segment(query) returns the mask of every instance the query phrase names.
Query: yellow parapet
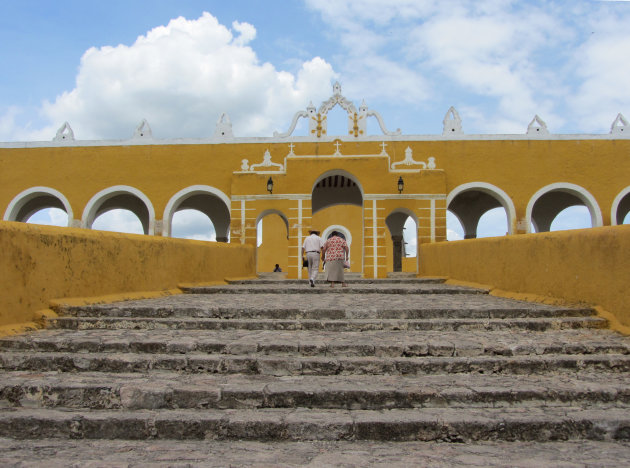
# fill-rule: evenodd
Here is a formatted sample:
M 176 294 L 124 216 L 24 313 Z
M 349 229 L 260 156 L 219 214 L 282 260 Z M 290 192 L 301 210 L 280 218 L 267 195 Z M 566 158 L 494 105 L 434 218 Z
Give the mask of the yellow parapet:
M 251 277 L 255 275 L 255 260 L 253 248 L 249 246 L 87 230 L 83 229 L 44 226 L 13 222 L 0 222 L 0 278 L 0 333 L 18 331 L 42 316 L 43 311 L 50 307 L 52 299 L 100 297 L 104 299 L 134 297 L 141 292 L 167 291 L 177 289 L 179 284 L 221 281 L 226 277 Z M 152 293 L 142 293 L 140 297 L 147 297 Z
M 630 282 L 630 225 L 535 234 L 424 244 L 419 247 L 421 276 L 446 276 L 455 280 L 488 285 L 499 294 L 521 299 L 553 301 L 587 304 L 598 307 L 598 312 L 610 320 L 612 328 L 630 334 L 630 307 L 628 286 Z

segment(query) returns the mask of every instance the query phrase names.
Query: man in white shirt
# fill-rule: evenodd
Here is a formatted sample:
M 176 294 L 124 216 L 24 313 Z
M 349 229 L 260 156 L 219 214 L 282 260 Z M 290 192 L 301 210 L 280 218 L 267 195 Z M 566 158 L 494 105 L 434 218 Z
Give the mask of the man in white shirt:
M 315 280 L 319 271 L 320 253 L 324 243 L 321 237 L 319 237 L 319 231 L 315 230 L 309 230 L 309 236 L 305 238 L 302 248 L 302 258 L 306 253 L 306 257 L 308 264 L 308 274 L 311 288 L 315 286 Z

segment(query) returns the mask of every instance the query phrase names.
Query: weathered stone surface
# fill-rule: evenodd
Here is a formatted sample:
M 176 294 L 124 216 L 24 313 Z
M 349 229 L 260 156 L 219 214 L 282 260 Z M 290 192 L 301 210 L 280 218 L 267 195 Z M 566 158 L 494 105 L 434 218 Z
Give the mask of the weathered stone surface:
M 574 467 L 589 466 L 617 468 L 630 458 L 630 443 L 594 441 L 586 440 L 542 443 L 530 442 L 481 442 L 461 444 L 425 442 L 325 441 L 290 442 L 158 440 L 149 441 L 109 440 L 93 440 L 87 445 L 85 441 L 52 439 L 36 440 L 22 440 L 0 439 L 0 463 L 4 466 L 37 467 L 44 465 L 51 468 L 76 466 L 79 461 L 82 466 L 123 466 L 127 467 L 166 466 L 194 466 L 223 467 L 228 466 L 275 467 L 368 466 L 391 467 L 428 466 L 461 467 L 511 467 L 526 468 L 548 466 Z
M 30 441 L 23 447 L 5 439 L 0 444 L 9 451 L 0 455 L 0 461 L 9 464 L 46 446 L 63 459 L 80 450 L 80 444 L 66 450 L 52 439 L 100 439 L 99 450 L 106 451 L 106 439 L 118 440 L 109 447 L 135 447 L 143 454 L 130 463 L 194 460 L 207 450 L 189 441 L 202 440 L 222 453 L 222 440 L 230 439 L 241 458 L 225 458 L 239 464 L 270 459 L 269 453 L 257 440 L 274 447 L 273 465 L 380 463 L 396 466 L 410 460 L 405 449 L 427 459 L 462 466 L 500 466 L 505 445 L 480 441 L 509 441 L 516 453 L 509 461 L 541 460 L 539 464 L 587 462 L 600 446 L 629 461 L 630 416 L 630 339 L 604 329 L 606 323 L 589 309 L 547 306 L 491 297 L 481 290 L 447 287 L 438 283 L 395 279 L 389 282 L 355 281 L 348 289 L 308 288 L 299 282 L 241 284 L 213 289 L 210 294 L 190 294 L 114 304 L 67 308 L 68 315 L 51 321 L 52 328 L 40 332 L 0 339 L 0 436 Z M 157 438 L 166 443 L 161 461 L 151 459 Z M 558 440 L 580 440 L 583 458 L 567 453 L 577 447 L 574 443 L 556 444 Z M 101 458 L 114 465 L 122 461 L 109 454 Z M 337 451 L 338 458 L 321 455 L 326 449 Z M 180 447 L 192 447 L 189 459 Z M 564 454 L 552 452 L 552 443 Z

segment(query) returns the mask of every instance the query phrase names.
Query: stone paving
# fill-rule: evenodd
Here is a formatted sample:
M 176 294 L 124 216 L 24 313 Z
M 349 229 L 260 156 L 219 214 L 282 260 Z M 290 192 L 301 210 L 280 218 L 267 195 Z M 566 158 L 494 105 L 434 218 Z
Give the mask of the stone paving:
M 523 468 L 566 467 L 593 467 L 620 468 L 630 457 L 630 442 L 575 441 L 539 443 L 527 442 L 489 442 L 466 444 L 404 442 L 390 443 L 369 441 L 349 442 L 325 441 L 282 443 L 273 442 L 213 441 L 85 441 L 48 439 L 20 441 L 0 438 L 0 465 L 7 467 L 134 467 L 253 467 L 257 468 L 320 467 L 331 466 L 353 468 L 370 466 L 377 467 L 450 467 L 483 468 L 508 467 Z
M 621 466 L 630 462 L 630 339 L 604 328 L 607 323 L 588 309 L 551 306 L 491 297 L 484 290 L 447 286 L 436 280 L 391 279 L 383 282 L 353 279 L 348 288 L 308 287 L 305 282 L 241 281 L 232 285 L 189 289 L 190 294 L 111 304 L 64 308 L 46 331 L 0 339 L 0 434 L 1 464 L 11 466 L 36 466 L 45 460 L 52 466 L 322 466 Z M 97 439 L 79 443 L 72 439 Z

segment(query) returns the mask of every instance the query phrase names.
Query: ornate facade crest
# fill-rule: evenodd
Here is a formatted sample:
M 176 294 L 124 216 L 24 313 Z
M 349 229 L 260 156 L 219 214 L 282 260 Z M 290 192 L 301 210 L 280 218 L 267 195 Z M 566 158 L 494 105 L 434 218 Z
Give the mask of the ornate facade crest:
M 298 111 L 294 116 L 291 124 L 287 132 L 282 133 L 274 132 L 274 137 L 279 137 L 283 138 L 291 136 L 300 118 L 304 118 L 308 119 L 309 127 L 309 135 L 318 138 L 323 138 L 327 136 L 327 115 L 329 111 L 338 105 L 347 113 L 348 134 L 357 138 L 366 136 L 367 124 L 367 118 L 371 116 L 376 118 L 384 135 L 392 136 L 401 134 L 400 128 L 393 132 L 388 131 L 379 113 L 368 108 L 364 101 L 357 110 L 354 104 L 341 94 L 341 86 L 337 81 L 333 87 L 333 95 L 327 100 L 322 103 L 317 110 L 311 102 L 305 111 Z

